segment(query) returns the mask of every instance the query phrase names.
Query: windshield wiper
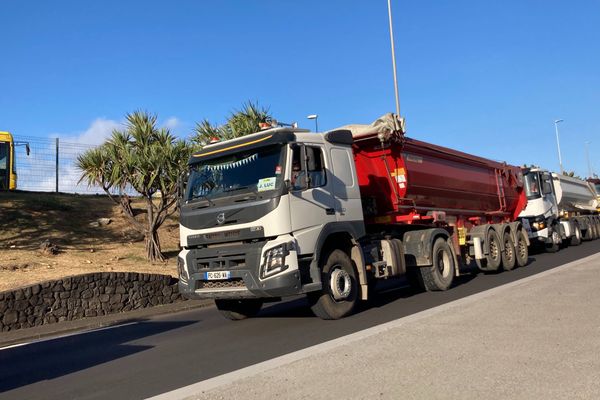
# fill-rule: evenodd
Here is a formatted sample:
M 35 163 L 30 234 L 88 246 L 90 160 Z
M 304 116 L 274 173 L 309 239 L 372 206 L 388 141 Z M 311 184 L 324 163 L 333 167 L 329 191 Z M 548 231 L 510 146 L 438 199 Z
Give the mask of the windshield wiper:
M 250 188 L 247 186 L 239 186 L 241 187 L 232 188 L 223 190 L 224 193 L 228 193 L 230 192 L 237 191 Z
M 207 201 L 209 204 L 209 206 L 214 206 L 214 202 L 207 197 L 207 195 L 196 195 L 198 196 L 193 196 L 190 200 L 190 201 L 199 199 L 203 199 Z

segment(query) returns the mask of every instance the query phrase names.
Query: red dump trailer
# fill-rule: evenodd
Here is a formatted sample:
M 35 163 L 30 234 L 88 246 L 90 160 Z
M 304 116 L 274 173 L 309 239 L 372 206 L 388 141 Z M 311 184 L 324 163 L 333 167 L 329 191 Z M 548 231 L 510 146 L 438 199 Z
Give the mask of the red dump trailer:
M 363 126 L 351 125 L 344 127 L 352 132 L 354 158 L 367 230 L 374 233 L 392 231 L 403 243 L 406 252 L 414 254 L 412 267 L 419 267 L 418 258 L 420 251 L 416 248 L 435 244 L 433 226 L 447 231 L 458 264 L 467 264 L 474 259 L 481 270 L 494 271 L 502 267 L 506 270 L 525 265 L 528 259 L 528 237 L 517 217 L 527 204 L 521 168 L 406 137 L 398 127 L 399 122 L 389 113 L 371 125 Z M 428 264 L 432 260 L 423 260 L 422 264 Z

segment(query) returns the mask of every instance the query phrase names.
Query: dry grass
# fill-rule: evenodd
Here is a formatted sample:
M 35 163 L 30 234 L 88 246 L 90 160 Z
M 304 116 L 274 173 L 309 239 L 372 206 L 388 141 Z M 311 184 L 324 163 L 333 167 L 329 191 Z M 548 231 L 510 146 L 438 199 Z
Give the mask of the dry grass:
M 0 192 L 0 292 L 43 281 L 81 273 L 121 271 L 158 273 L 176 275 L 176 258 L 179 248 L 177 216 L 168 219 L 159 231 L 162 248 L 167 257 L 166 263 L 151 263 L 145 260 L 144 242 L 118 207 L 105 196 L 97 196 L 20 192 L 12 193 Z M 58 247 L 59 253 L 55 255 L 44 254 L 40 249 L 40 245 L 46 239 Z M 141 221 L 146 217 L 143 201 L 134 200 L 133 207 L 137 218 Z M 100 218 L 111 218 L 111 224 L 93 228 L 89 224 Z

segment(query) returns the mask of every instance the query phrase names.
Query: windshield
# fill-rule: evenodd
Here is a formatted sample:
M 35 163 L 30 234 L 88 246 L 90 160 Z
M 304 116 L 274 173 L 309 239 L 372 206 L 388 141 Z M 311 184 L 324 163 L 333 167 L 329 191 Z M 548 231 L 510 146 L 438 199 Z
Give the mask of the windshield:
M 277 145 L 234 154 L 210 160 L 193 166 L 190 172 L 186 199 L 189 201 L 200 198 L 212 199 L 229 196 L 241 193 L 253 193 L 258 196 L 281 188 L 283 180 L 284 162 L 285 153 L 282 145 Z
M 540 188 L 539 177 L 537 172 L 530 172 L 525 175 L 525 185 L 526 195 L 528 199 L 531 199 L 540 197 Z

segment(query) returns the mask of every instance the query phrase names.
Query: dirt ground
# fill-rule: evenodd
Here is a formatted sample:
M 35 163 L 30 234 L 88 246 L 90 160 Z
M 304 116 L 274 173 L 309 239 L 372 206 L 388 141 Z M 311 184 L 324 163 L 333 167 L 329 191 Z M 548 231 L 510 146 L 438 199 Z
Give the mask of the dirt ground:
M 170 274 L 177 277 L 176 256 L 179 250 L 179 234 L 176 214 L 168 219 L 159 230 L 162 249 L 167 258 L 165 262 L 151 263 L 146 260 L 143 237 L 136 231 L 118 206 L 105 196 L 18 192 L 12 193 L 0 192 L 0 292 L 48 280 L 89 272 L 136 272 Z M 137 219 L 141 221 L 145 218 L 145 208 L 142 200 L 134 200 L 133 207 Z M 41 245 L 46 241 L 57 248 L 58 253 L 54 255 L 42 250 Z M 107 225 L 97 224 L 100 218 L 111 219 Z

